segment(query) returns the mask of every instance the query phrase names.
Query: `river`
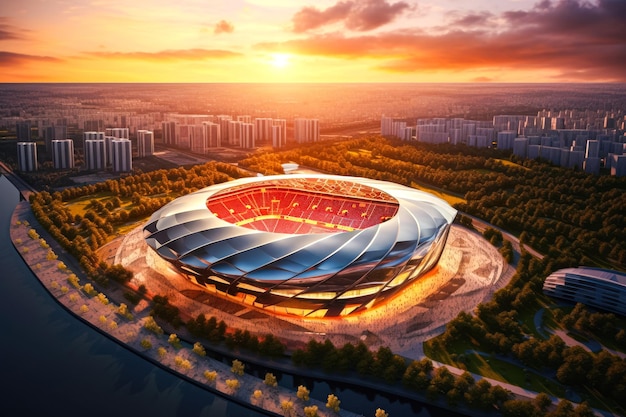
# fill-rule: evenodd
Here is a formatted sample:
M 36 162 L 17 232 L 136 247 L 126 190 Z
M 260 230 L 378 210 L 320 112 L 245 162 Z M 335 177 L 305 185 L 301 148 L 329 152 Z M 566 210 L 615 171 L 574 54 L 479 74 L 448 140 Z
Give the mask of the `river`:
M 19 193 L 5 177 L 0 176 L 0 264 L 2 268 L 0 283 L 0 331 L 2 335 L 0 345 L 0 374 L 4 388 L 0 390 L 0 413 L 4 416 L 82 417 L 115 416 L 249 416 L 254 417 L 263 415 L 191 384 L 155 366 L 82 323 L 67 312 L 49 295 L 12 245 L 9 234 L 10 221 L 13 210 L 19 200 Z

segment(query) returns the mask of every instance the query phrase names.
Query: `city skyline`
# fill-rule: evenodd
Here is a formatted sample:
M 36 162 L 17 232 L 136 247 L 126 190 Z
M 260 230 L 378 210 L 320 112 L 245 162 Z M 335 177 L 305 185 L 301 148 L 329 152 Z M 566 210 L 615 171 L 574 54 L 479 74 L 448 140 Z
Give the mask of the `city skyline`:
M 505 2 L 483 1 L 466 4 L 452 0 L 442 2 L 403 0 L 333 0 L 316 2 L 276 0 L 268 3 L 252 0 L 223 3 L 188 0 L 177 4 L 141 1 L 130 5 L 120 1 L 82 3 L 75 1 L 57 3 L 28 0 L 4 5 L 0 20 L 0 64 L 4 70 L 0 82 L 524 82 L 626 82 L 623 66 L 626 62 L 626 30 L 622 23 L 626 13 L 626 3 L 618 0 L 583 2 L 576 0 L 542 1 L 517 0 Z

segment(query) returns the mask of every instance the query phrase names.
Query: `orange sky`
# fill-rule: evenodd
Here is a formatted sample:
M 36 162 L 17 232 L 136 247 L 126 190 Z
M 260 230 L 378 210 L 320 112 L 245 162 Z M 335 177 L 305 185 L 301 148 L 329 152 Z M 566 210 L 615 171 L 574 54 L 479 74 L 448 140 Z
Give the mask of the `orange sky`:
M 184 0 L 176 2 L 160 0 L 23 0 L 4 3 L 0 11 L 0 82 L 476 82 L 626 82 L 626 0 L 539 0 L 475 0 L 329 0 L 306 1 L 286 0 Z

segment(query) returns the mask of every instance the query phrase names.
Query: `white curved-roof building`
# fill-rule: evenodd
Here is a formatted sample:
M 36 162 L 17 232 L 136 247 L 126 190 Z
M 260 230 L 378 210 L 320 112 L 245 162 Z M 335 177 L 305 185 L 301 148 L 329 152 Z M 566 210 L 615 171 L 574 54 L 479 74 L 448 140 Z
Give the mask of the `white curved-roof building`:
M 211 186 L 174 200 L 153 214 L 143 229 L 146 243 L 161 257 L 170 262 L 190 280 L 210 290 L 234 296 L 243 302 L 280 313 L 315 316 L 333 316 L 349 314 L 382 301 L 435 266 L 443 250 L 456 211 L 444 201 L 430 194 L 397 184 L 363 178 L 323 175 L 296 174 L 246 178 Z
M 567 268 L 555 271 L 545 279 L 543 289 L 545 294 L 573 302 L 577 302 L 626 316 L 626 274 L 611 270 L 587 267 L 578 268 Z

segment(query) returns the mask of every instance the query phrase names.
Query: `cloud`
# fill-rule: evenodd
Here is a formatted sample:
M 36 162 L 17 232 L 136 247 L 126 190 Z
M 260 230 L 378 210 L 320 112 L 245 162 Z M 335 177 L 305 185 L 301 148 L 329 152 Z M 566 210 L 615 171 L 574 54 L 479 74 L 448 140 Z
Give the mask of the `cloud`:
M 364 31 L 371 30 L 389 23 L 406 10 L 410 9 L 409 4 L 403 1 L 392 4 L 388 4 L 385 0 L 368 0 L 364 1 L 355 2 L 355 9 L 348 17 L 346 21 L 346 27 L 351 30 Z
M 189 60 L 193 61 L 211 59 L 219 59 L 236 57 L 242 55 L 235 52 L 224 50 L 211 50 L 196 48 L 197 49 L 175 50 L 166 50 L 154 52 L 109 52 L 103 51 L 87 52 L 86 55 L 100 58 L 119 59 L 128 59 L 154 61 L 168 61 Z
M 293 39 L 285 42 L 258 44 L 257 48 L 302 54 L 350 59 L 368 58 L 376 61 L 375 68 L 381 71 L 403 73 L 449 71 L 458 72 L 526 70 L 550 71 L 565 79 L 626 82 L 626 27 L 623 23 L 626 16 L 626 0 L 599 0 L 596 5 L 576 0 L 562 0 L 553 3 L 546 1 L 539 3 L 527 11 L 509 11 L 497 16 L 487 14 L 469 14 L 456 19 L 462 23 L 445 32 L 410 29 L 350 37 L 340 33 L 316 34 L 303 39 Z M 506 23 L 495 30 L 482 24 L 491 19 L 498 19 Z
M 576 0 L 561 0 L 553 4 L 548 1 L 544 1 L 528 11 L 518 11 L 506 12 L 502 15 L 510 25 L 517 25 L 525 32 L 537 30 L 545 31 L 547 35 L 559 37 L 573 36 L 577 38 L 589 37 L 593 39 L 606 39 L 617 40 L 620 36 L 622 41 L 626 38 L 626 26 L 623 22 L 626 18 L 626 2 L 622 0 L 599 0 L 597 4 L 593 4 Z
M 8 18 L 4 17 L 0 17 L 0 41 L 11 40 L 22 40 L 26 39 L 23 32 L 26 31 L 16 28 L 8 23 Z
M 234 30 L 234 25 L 224 20 L 222 20 L 216 24 L 214 28 L 214 34 L 228 33 L 232 33 Z
M 341 1 L 326 9 L 320 10 L 314 7 L 304 7 L 293 16 L 292 20 L 294 32 L 301 33 L 339 22 L 343 21 L 345 27 L 350 30 L 357 31 L 368 31 L 379 27 L 391 22 L 406 10 L 410 9 L 409 3 L 402 1 L 393 4 L 387 3 L 387 0 L 369 0 L 359 1 L 353 0 L 351 1 Z
M 493 18 L 492 14 L 488 12 L 482 12 L 480 13 L 472 13 L 465 15 L 456 17 L 449 26 L 452 27 L 467 27 L 467 28 L 484 26 L 490 24 Z M 455 15 L 457 13 L 452 13 Z
M 8 51 L 0 51 L 0 64 L 9 66 L 10 65 L 19 65 L 26 64 L 30 62 L 43 63 L 50 63 L 63 62 L 63 60 L 58 58 L 47 56 L 28 55 L 26 54 L 16 53 Z
M 321 11 L 314 7 L 305 7 L 295 14 L 292 19 L 293 25 L 293 31 L 297 33 L 305 32 L 314 29 L 343 20 L 347 17 L 354 4 L 347 1 L 345 2 L 340 2 L 333 6 Z

